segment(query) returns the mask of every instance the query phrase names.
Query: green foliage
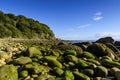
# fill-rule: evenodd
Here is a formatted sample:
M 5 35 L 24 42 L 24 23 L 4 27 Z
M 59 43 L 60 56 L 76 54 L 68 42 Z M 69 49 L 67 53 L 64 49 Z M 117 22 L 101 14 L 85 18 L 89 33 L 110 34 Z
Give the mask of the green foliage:
M 0 13 L 0 38 L 12 37 L 13 38 L 26 38 L 30 39 L 35 38 L 41 38 L 46 39 L 54 37 L 54 34 L 47 25 L 40 23 L 39 22 L 32 19 L 26 18 L 26 17 L 21 15 L 17 16 L 13 15 L 15 14 L 8 13 L 10 14 L 4 14 L 1 10 Z

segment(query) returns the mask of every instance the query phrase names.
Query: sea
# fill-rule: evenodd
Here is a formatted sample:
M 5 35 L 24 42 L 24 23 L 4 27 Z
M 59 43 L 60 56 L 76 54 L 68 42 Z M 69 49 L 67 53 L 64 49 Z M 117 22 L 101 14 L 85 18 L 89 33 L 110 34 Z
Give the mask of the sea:
M 97 40 L 63 40 L 71 43 L 75 43 L 88 42 L 95 42 Z

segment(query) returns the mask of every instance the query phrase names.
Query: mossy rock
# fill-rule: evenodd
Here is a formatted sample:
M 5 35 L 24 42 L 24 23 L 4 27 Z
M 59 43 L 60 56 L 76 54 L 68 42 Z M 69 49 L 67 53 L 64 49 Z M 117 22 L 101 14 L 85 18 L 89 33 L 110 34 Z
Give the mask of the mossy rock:
M 120 52 L 120 51 L 117 47 L 110 43 L 107 43 L 106 46 L 109 47 L 112 51 L 116 52 Z
M 76 71 L 73 72 L 75 79 L 76 80 L 90 80 L 90 78 L 86 75 L 83 73 Z
M 23 65 L 24 64 L 31 63 L 32 62 L 31 58 L 27 57 L 19 57 L 21 58 L 16 58 L 18 59 L 13 60 L 13 63 Z
M 58 57 L 59 57 L 59 52 L 55 51 L 51 51 L 50 54 L 51 55 Z
M 0 59 L 3 58 L 7 59 L 8 57 L 8 53 L 4 51 L 0 51 Z
M 69 68 L 72 69 L 76 67 L 76 64 L 73 62 L 68 62 Z
M 115 76 L 115 73 L 118 71 L 120 71 L 120 69 L 116 67 L 112 67 L 114 68 L 111 68 L 109 72 L 110 76 Z
M 47 63 L 48 61 L 48 65 L 50 65 L 52 67 L 57 67 L 62 68 L 62 64 L 58 61 L 56 57 L 52 56 L 45 56 L 44 59 Z
M 58 77 L 54 80 L 64 80 L 64 78 L 62 77 Z
M 109 36 L 105 37 L 104 37 L 97 40 L 96 42 L 101 43 L 105 43 L 103 44 L 109 43 L 114 44 L 114 42 L 115 42 L 113 38 Z
M 63 70 L 57 67 L 56 66 L 53 70 L 54 74 L 58 76 L 62 76 L 64 72 Z
M 88 59 L 95 59 L 95 57 L 92 53 L 85 51 L 84 51 L 81 56 L 82 57 L 84 57 Z
M 27 77 L 28 75 L 28 71 L 26 70 L 22 70 L 24 71 L 20 72 L 20 77 Z
M 18 80 L 18 75 L 17 68 L 15 66 L 11 65 L 5 65 L 1 67 L 0 70 L 0 80 Z
M 86 68 L 90 65 L 92 64 L 88 62 L 86 62 L 86 61 L 79 58 L 77 64 L 78 67 L 81 68 Z
M 110 56 L 111 58 L 111 56 L 114 52 L 105 45 L 101 43 L 97 43 L 93 44 L 89 46 L 88 45 L 87 51 L 92 53 L 98 57 L 106 56 Z
M 72 50 L 76 51 L 77 55 L 82 53 L 83 52 L 82 48 L 71 44 L 65 44 L 61 45 L 58 45 L 59 50 L 64 51 L 68 50 Z
M 67 55 L 71 55 L 76 56 L 77 55 L 76 51 L 72 50 L 66 50 L 63 55 L 66 56 Z
M 107 77 L 108 73 L 107 67 L 106 69 L 104 66 L 97 66 L 95 69 L 95 76 L 100 77 Z
M 43 73 L 37 77 L 36 80 L 55 80 L 55 77 L 46 73 Z
M 78 58 L 75 56 L 71 55 L 67 55 L 65 58 L 67 62 L 68 62 L 68 61 L 77 63 L 78 62 Z
M 87 59 L 87 61 L 94 64 L 98 65 L 102 64 L 100 62 L 94 59 Z
M 34 47 L 29 47 L 27 50 L 26 55 L 30 57 L 35 57 L 39 55 L 43 55 L 42 54 L 39 49 L 38 49 Z
M 74 80 L 74 76 L 72 72 L 68 70 L 66 70 L 64 74 L 65 78 L 65 80 Z
M 107 59 L 105 59 L 102 61 L 102 65 L 109 68 L 115 67 L 120 68 L 120 63 L 118 62 Z
M 94 70 L 90 69 L 85 69 L 81 72 L 83 73 L 90 77 L 93 77 L 94 73 Z
M 31 64 L 26 64 L 24 67 L 24 69 L 28 70 L 30 73 L 31 74 L 38 74 L 43 72 L 46 73 L 44 72 L 49 72 L 50 70 L 51 69 L 47 66 L 40 65 L 39 63 L 34 62 Z

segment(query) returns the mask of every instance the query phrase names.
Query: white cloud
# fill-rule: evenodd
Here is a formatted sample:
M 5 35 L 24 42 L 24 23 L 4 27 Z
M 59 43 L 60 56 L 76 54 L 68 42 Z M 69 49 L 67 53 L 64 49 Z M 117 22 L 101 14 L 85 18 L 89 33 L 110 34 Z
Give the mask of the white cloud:
M 110 36 L 116 39 L 120 39 L 120 32 L 98 32 L 100 33 L 96 33 L 95 37 L 99 38 L 103 37 Z
M 78 27 L 79 28 L 85 28 L 91 26 L 93 24 L 85 24 Z
M 93 15 L 95 16 L 92 18 L 94 21 L 98 21 L 102 19 L 103 19 L 102 12 L 97 12 Z
M 93 17 L 94 22 L 95 21 L 98 21 L 102 19 L 104 17 L 100 16 L 97 16 Z

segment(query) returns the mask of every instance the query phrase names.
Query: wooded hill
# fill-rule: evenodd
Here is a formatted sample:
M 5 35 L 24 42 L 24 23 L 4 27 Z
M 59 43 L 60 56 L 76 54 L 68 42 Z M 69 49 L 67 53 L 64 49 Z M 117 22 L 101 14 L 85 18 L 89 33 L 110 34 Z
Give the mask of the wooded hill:
M 54 34 L 47 25 L 34 20 L 30 18 L 26 18 L 25 16 L 21 15 L 15 16 L 15 15 L 10 13 L 6 14 L 1 11 L 0 12 L 0 38 L 18 38 L 33 39 L 48 39 L 54 37 Z

